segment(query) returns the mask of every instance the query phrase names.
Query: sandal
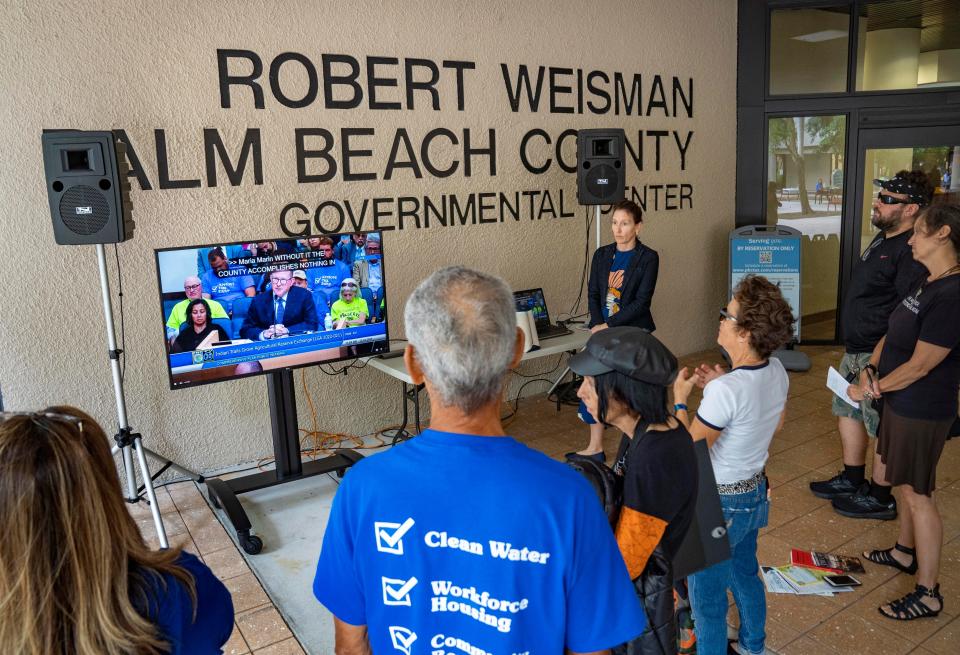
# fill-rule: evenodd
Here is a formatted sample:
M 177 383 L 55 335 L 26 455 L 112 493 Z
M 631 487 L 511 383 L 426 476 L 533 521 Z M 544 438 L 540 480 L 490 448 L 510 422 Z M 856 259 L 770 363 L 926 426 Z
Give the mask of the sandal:
M 943 609 L 944 605 L 943 597 L 939 592 L 939 583 L 932 590 L 922 585 L 918 584 L 913 592 L 908 593 L 903 597 L 888 604 L 892 613 L 884 610 L 883 605 L 877 609 L 885 617 L 896 620 L 911 620 L 938 616 Z M 935 610 L 931 608 L 921 600 L 925 597 L 933 598 L 939 602 L 939 608 Z
M 894 547 L 884 550 L 874 550 L 869 552 L 864 552 L 863 556 L 871 562 L 895 568 L 905 573 L 912 575 L 917 572 L 917 563 L 916 552 L 914 548 L 909 548 L 896 543 Z M 892 552 L 894 549 L 912 557 L 912 561 L 909 566 L 905 566 L 893 557 Z

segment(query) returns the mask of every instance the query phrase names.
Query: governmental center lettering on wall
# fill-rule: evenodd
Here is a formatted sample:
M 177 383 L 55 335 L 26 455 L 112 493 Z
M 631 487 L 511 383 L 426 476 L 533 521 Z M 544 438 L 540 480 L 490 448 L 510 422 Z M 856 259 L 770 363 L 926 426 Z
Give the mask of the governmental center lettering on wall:
M 577 202 L 570 188 L 543 188 L 536 184 L 537 176 L 576 173 L 575 149 L 576 129 L 549 130 L 539 126 L 537 115 L 566 115 L 597 118 L 589 127 L 616 127 L 633 117 L 676 123 L 671 129 L 626 128 L 627 195 L 648 212 L 693 209 L 694 185 L 685 178 L 695 134 L 688 126 L 694 114 L 694 79 L 653 73 L 611 71 L 501 63 L 496 71 L 484 71 L 473 61 L 324 54 L 312 58 L 297 52 L 284 52 L 269 60 L 250 50 L 222 49 L 215 52 L 220 108 L 226 112 L 239 107 L 264 111 L 264 119 L 278 111 L 316 114 L 318 126 L 292 128 L 286 148 L 294 149 L 294 162 L 277 162 L 276 143 L 264 143 L 260 127 L 246 126 L 241 141 L 226 143 L 218 127 L 202 129 L 203 162 L 184 160 L 170 142 L 182 143 L 199 136 L 156 128 L 152 131 L 156 176 L 151 177 L 142 163 L 151 146 L 118 129 L 119 138 L 127 144 L 132 176 L 144 191 L 264 185 L 294 179 L 303 191 L 300 198 L 290 198 L 276 209 L 280 229 L 289 236 L 371 230 L 384 231 L 503 223 L 574 217 Z M 446 127 L 441 124 L 418 133 L 403 127 L 392 128 L 331 126 L 339 112 L 405 112 L 423 119 L 461 113 L 469 106 L 494 107 L 499 103 L 517 117 L 520 139 L 508 139 L 494 127 Z M 471 180 L 480 174 L 486 178 L 463 193 L 389 194 L 390 188 L 412 180 L 461 178 Z M 325 197 L 324 184 L 332 182 L 366 184 L 378 194 L 358 199 Z M 497 75 L 496 93 L 470 98 L 468 84 L 482 74 Z M 634 183 L 646 173 L 666 171 L 669 157 L 678 178 L 662 183 Z M 519 189 L 516 179 L 495 181 L 507 161 L 518 162 L 526 174 Z

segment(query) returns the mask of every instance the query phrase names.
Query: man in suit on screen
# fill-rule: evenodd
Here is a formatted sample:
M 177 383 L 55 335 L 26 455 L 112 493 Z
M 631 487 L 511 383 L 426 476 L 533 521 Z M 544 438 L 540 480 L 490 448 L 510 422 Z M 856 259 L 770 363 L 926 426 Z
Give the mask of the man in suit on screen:
M 292 272 L 288 270 L 270 272 L 270 289 L 257 295 L 251 303 L 246 317 L 241 328 L 241 337 L 253 340 L 267 340 L 318 329 L 318 320 L 311 292 L 292 284 Z

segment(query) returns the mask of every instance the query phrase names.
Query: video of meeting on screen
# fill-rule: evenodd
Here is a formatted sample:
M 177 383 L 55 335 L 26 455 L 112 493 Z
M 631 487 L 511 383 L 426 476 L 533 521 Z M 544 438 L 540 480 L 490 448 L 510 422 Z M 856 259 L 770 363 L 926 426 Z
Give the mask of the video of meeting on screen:
M 330 363 L 387 351 L 389 345 L 382 241 L 379 231 L 305 238 L 226 243 L 155 250 L 170 387 L 174 389 L 320 363 Z

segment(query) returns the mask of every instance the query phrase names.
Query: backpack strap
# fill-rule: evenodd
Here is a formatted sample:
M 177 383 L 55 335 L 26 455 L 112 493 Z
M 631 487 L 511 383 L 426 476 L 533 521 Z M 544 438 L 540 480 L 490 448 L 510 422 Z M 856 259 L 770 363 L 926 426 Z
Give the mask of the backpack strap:
M 616 526 L 622 504 L 622 478 L 614 473 L 610 467 L 589 457 L 573 454 L 567 460 L 567 464 L 582 474 L 595 491 L 612 528 Z
M 623 501 L 623 478 L 614 469 L 589 457 L 573 453 L 567 457 L 567 464 L 582 474 L 587 480 L 598 496 L 612 529 L 616 528 Z M 624 436 L 617 454 L 615 467 L 620 466 L 621 462 L 625 462 L 629 455 L 645 438 L 650 424 L 641 419 L 637 425 L 632 439 Z

